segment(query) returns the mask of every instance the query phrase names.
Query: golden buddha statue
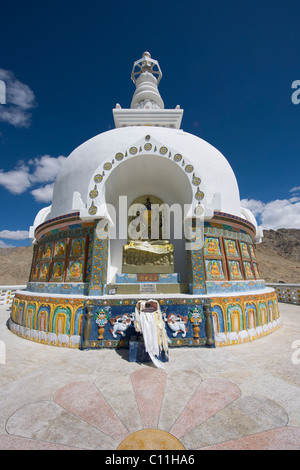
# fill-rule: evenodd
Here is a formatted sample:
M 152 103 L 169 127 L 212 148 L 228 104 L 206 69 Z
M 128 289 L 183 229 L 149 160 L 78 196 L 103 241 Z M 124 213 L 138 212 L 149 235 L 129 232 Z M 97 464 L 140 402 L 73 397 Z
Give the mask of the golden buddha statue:
M 228 250 L 228 253 L 232 255 L 235 255 L 236 253 L 235 244 L 231 241 L 229 241 L 227 246 Z
M 218 264 L 214 261 L 211 266 L 210 271 L 212 276 L 220 276 L 220 270 Z
M 232 271 L 233 276 L 237 277 L 240 276 L 240 273 L 237 263 L 233 263 L 231 273 Z
M 152 219 L 151 204 L 158 204 L 159 206 L 163 204 L 161 200 L 152 196 L 143 196 L 132 203 L 131 207 L 135 204 L 140 204 L 140 210 L 136 212 L 137 218 L 130 217 L 128 230 L 129 236 L 128 243 L 123 248 L 123 254 L 122 273 L 174 273 L 174 246 L 167 240 L 162 238 L 162 228 L 161 213 L 158 219 L 159 228 L 158 232 L 159 238 L 152 239 L 150 235 L 151 233 L 151 223 Z M 137 232 L 137 227 L 140 230 Z M 133 237 L 133 231 L 135 236 Z
M 220 250 L 218 250 L 218 245 L 216 241 L 212 238 L 211 237 L 208 241 L 207 248 L 208 252 L 211 253 L 216 253 Z

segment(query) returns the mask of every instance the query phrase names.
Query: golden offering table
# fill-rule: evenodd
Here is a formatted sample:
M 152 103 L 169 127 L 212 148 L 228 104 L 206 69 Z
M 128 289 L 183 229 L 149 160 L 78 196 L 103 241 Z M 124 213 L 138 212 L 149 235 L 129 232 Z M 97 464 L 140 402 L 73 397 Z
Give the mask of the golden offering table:
M 128 244 L 123 247 L 123 254 L 122 273 L 174 273 L 174 246 L 167 240 L 142 241 L 138 240 L 135 241 L 131 240 Z

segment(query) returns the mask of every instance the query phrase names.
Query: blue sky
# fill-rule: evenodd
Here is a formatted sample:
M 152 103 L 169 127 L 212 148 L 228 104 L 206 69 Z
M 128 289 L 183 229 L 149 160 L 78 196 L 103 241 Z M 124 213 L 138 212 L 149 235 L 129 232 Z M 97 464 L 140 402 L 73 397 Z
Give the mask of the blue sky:
M 53 182 L 61 164 L 74 148 L 95 135 L 114 127 L 112 110 L 118 102 L 124 108 L 129 107 L 134 89 L 130 76 L 133 63 L 147 50 L 159 61 L 163 74 L 159 89 L 166 108 L 174 108 L 178 103 L 184 110 L 182 128 L 208 141 L 224 154 L 235 172 L 244 204 L 252 210 L 264 228 L 300 228 L 300 105 L 292 103 L 292 83 L 300 78 L 299 57 L 300 29 L 299 25 L 300 1 L 252 0 L 211 0 L 185 1 L 171 0 L 98 2 L 87 0 L 83 3 L 67 1 L 38 2 L 29 0 L 25 2 L 7 2 L 1 5 L 0 56 L 0 77 L 7 85 L 7 103 L 0 106 L 0 246 L 30 245 L 27 232 L 38 211 L 49 203 Z

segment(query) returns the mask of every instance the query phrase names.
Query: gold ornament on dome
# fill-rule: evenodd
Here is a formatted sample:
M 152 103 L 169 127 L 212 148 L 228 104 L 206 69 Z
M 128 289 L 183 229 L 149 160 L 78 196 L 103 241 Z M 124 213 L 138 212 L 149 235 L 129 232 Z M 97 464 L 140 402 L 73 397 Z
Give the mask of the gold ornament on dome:
M 178 162 L 182 160 L 182 155 L 181 154 L 177 154 L 173 157 L 175 162 Z
M 135 147 L 131 147 L 129 151 L 131 153 L 129 154 L 135 155 L 137 153 L 138 149 Z
M 103 166 L 104 170 L 110 170 L 112 168 L 112 164 L 110 162 L 106 162 Z
M 98 194 L 97 185 L 95 185 L 94 189 L 90 191 L 89 195 L 91 199 L 92 198 L 93 199 L 97 197 L 99 193 Z
M 187 166 L 186 164 L 185 170 L 187 173 L 191 173 L 194 169 L 194 167 L 192 165 L 188 164 Z
M 102 175 L 98 174 L 96 174 L 94 178 L 94 180 L 96 183 L 100 183 L 102 181 L 103 177 Z
M 198 186 L 197 191 L 195 195 L 195 198 L 199 201 L 203 199 L 204 197 L 204 193 L 201 191 L 200 190 Z
M 192 184 L 196 186 L 199 186 L 201 182 L 201 179 L 200 178 L 195 176 L 195 174 L 193 174 Z
M 88 211 L 90 215 L 95 215 L 97 212 L 97 208 L 94 204 L 94 201 L 93 201 Z
M 167 148 L 163 146 L 164 147 L 161 147 L 159 151 L 161 155 L 165 155 L 167 153 L 168 149 Z
M 124 156 L 123 153 L 120 152 L 115 155 L 115 159 L 118 161 L 121 161 L 122 160 Z

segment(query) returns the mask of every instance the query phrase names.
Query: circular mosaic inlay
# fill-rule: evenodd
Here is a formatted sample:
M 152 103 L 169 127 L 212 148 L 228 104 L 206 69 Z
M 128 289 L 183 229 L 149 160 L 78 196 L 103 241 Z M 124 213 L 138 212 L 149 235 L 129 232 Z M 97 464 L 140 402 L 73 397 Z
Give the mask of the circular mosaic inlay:
M 147 143 L 144 145 L 144 149 L 148 151 L 151 150 L 152 146 L 152 144 L 151 143 Z
M 95 215 L 97 212 L 97 208 L 94 204 L 94 202 L 92 202 L 92 204 L 88 211 L 90 215 Z
M 198 186 L 200 185 L 201 181 L 201 179 L 199 177 L 193 176 L 192 183 L 193 185 Z
M 185 170 L 187 173 L 191 173 L 194 169 L 194 167 L 192 165 L 188 164 L 187 166 L 186 164 Z
M 121 161 L 122 160 L 124 156 L 123 153 L 119 153 L 121 152 L 117 153 L 115 156 L 115 158 L 117 161 Z
M 175 437 L 169 433 L 158 429 L 144 429 L 135 432 L 126 437 L 119 445 L 116 450 L 185 450 L 185 448 L 179 440 Z
M 91 190 L 89 194 L 90 198 L 92 198 L 92 199 L 97 197 L 98 195 L 99 194 L 97 189 L 95 188 L 92 190 Z
M 103 166 L 104 170 L 110 170 L 112 168 L 112 164 L 110 162 L 106 162 Z
M 174 161 L 177 162 L 178 162 L 182 160 L 182 155 L 180 154 L 176 154 L 174 157 Z
M 199 187 L 195 195 L 195 198 L 200 201 L 201 200 L 204 198 L 204 194 L 203 192 L 199 190 Z
M 167 148 L 163 146 L 164 147 L 159 148 L 161 149 L 159 150 L 161 155 L 165 155 L 167 153 L 168 149 Z
M 132 155 L 135 155 L 137 153 L 138 149 L 135 147 L 131 147 L 129 151 Z
M 94 180 L 96 183 L 100 183 L 102 181 L 103 177 L 102 175 L 98 174 L 96 174 L 94 178 Z

